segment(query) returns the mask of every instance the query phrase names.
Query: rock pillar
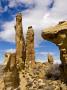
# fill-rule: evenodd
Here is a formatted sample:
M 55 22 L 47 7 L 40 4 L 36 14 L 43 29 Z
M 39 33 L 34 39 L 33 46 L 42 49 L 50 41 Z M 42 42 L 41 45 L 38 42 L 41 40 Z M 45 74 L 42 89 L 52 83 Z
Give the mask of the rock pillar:
M 48 63 L 53 64 L 54 63 L 53 56 L 49 54 L 48 55 Z
M 19 14 L 16 16 L 16 27 L 15 25 L 16 33 L 16 59 L 18 68 L 20 69 L 24 68 L 25 64 L 25 42 L 23 34 L 22 21 L 22 16 L 23 15 Z
M 35 57 L 34 44 L 34 32 L 32 26 L 31 26 L 29 27 L 28 28 L 28 29 L 26 37 L 26 67 L 32 66 L 33 68 L 35 64 Z

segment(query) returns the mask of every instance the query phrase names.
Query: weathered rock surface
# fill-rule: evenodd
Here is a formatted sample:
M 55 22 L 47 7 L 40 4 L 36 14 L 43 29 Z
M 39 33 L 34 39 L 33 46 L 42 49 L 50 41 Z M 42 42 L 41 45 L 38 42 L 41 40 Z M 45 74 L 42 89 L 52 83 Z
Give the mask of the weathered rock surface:
M 19 76 L 18 71 L 16 65 L 16 54 L 15 53 L 11 54 L 13 53 L 9 53 L 5 55 L 7 59 L 7 61 L 5 62 L 7 62 L 4 68 L 4 78 L 3 76 L 4 82 L 4 90 L 13 90 L 17 88 L 18 88 L 19 84 Z
M 51 27 L 45 30 L 43 30 L 42 35 L 43 38 L 50 41 L 54 43 L 59 47 L 60 53 L 60 58 L 62 63 L 61 67 L 61 71 L 63 74 L 62 78 L 63 77 L 64 77 L 66 81 L 67 79 L 67 22 L 66 21 L 62 21 L 64 22 L 61 22 L 57 25 L 53 27 Z
M 4 72 L 3 74 L 3 70 L 5 66 L 4 65 L 0 65 L 0 90 L 3 90 L 4 89 L 4 85 L 3 76 Z
M 58 71 L 57 70 L 59 67 L 57 65 L 53 65 L 53 67 L 52 67 L 52 63 L 51 66 L 46 65 L 42 63 L 38 63 L 38 65 L 36 65 L 36 68 L 33 69 L 31 72 L 27 72 L 25 73 L 25 77 L 27 81 L 27 85 L 26 85 L 26 88 L 27 90 L 67 90 L 67 87 L 66 84 L 64 84 L 64 82 L 61 82 L 61 80 L 57 78 L 59 76 L 56 76 L 58 74 Z M 51 76 L 48 77 L 46 74 L 48 72 Z M 51 68 L 51 72 L 49 70 Z M 31 72 L 33 72 L 33 74 Z M 48 66 L 48 67 L 47 66 Z M 41 72 L 42 71 L 42 72 Z M 56 72 L 55 71 L 56 71 Z M 52 74 L 51 74 L 52 73 Z M 60 76 L 59 77 L 60 77 Z
M 19 13 L 16 17 L 16 24 L 15 28 L 16 34 L 16 60 L 18 68 L 21 69 L 23 68 L 24 70 L 25 63 L 25 58 L 26 58 L 25 54 L 26 56 L 25 51 L 25 42 L 23 33 L 22 22 L 22 15 L 20 14 Z
M 63 81 L 62 83 L 60 79 L 59 78 L 58 80 L 56 74 L 57 76 L 58 72 L 57 70 L 59 69 L 59 66 L 57 65 L 51 65 L 53 64 L 49 65 L 47 63 L 47 65 L 44 63 L 38 63 L 37 65 L 36 63 L 36 68 L 32 69 L 30 73 L 30 71 L 27 72 L 22 70 L 19 74 L 20 82 L 19 87 L 15 88 L 17 89 L 12 89 L 14 88 L 9 85 L 13 85 L 8 83 L 7 87 L 8 85 L 9 87 L 8 88 L 6 87 L 8 89 L 4 89 L 7 90 L 67 90 L 67 87 L 65 83 Z M 45 74 L 48 72 L 50 76 L 49 77 Z M 0 85 L 3 85 L 3 83 L 0 79 L 0 81 L 2 84 Z M 3 90 L 2 88 L 4 88 L 0 86 L 1 90 Z M 9 73 L 8 76 L 7 75 L 7 74 L 5 75 L 8 77 L 9 77 Z M 12 77 L 11 77 L 12 79 L 14 78 Z M 11 81 L 9 78 L 8 81 L 10 80 Z
M 25 43 L 24 36 L 23 36 L 22 19 L 22 15 L 20 14 L 19 13 L 16 17 L 16 28 L 15 26 L 16 32 L 16 53 L 6 53 L 5 56 L 5 60 L 3 68 L 0 68 L 1 69 L 0 72 L 0 90 L 67 90 L 67 84 L 63 82 L 65 81 L 65 79 L 67 82 L 67 22 L 64 21 L 59 23 L 56 27 L 50 28 L 46 31 L 44 32 L 43 30 L 42 36 L 43 38 L 51 41 L 57 45 L 59 47 L 60 51 L 61 58 L 62 64 L 60 65 L 52 63 L 54 62 L 53 57 L 52 55 L 48 54 L 48 62 L 40 63 L 42 62 L 35 62 L 35 58 L 34 41 L 34 32 L 32 28 L 32 26 L 28 27 L 28 29 L 26 37 L 26 46 Z M 60 77 L 61 77 L 61 75 L 64 80 L 64 81 L 62 81 Z M 60 72 L 61 70 L 61 74 Z
M 54 60 L 53 61 L 53 56 L 49 54 L 48 55 L 48 63 L 53 64 Z
M 28 66 L 34 67 L 35 63 L 35 57 L 34 44 L 34 32 L 32 26 L 31 26 L 29 27 L 28 28 L 28 29 L 26 37 L 26 66 L 28 69 Z

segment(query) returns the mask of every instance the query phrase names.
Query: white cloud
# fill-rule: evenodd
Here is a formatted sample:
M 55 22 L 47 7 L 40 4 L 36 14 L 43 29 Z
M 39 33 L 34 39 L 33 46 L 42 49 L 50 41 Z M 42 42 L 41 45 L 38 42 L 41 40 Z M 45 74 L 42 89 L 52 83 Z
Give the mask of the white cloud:
M 27 5 L 32 5 L 33 4 L 33 0 L 8 0 L 9 2 L 8 6 L 11 8 L 18 6 L 16 5 L 21 5 L 21 3 Z
M 55 0 L 54 3 L 54 8 L 53 6 L 52 10 L 48 10 L 47 7 L 50 3 L 52 1 L 48 0 L 33 0 L 35 1 L 31 0 L 18 0 L 20 1 L 16 0 L 9 0 L 10 2 L 11 7 L 12 5 L 16 6 L 13 4 L 17 4 L 14 2 L 20 3 L 18 2 L 27 3 L 25 4 L 32 3 L 30 4 L 34 3 L 35 5 L 36 6 L 32 9 L 29 9 L 25 11 L 22 11 L 23 15 L 23 23 L 24 33 L 26 33 L 27 29 L 28 26 L 32 25 L 34 29 L 36 35 L 35 36 L 35 43 L 40 41 L 42 39 L 41 36 L 41 32 L 43 29 L 44 28 L 49 27 L 47 26 L 55 25 L 58 21 L 63 19 L 67 17 L 65 17 L 66 15 L 65 16 L 66 10 L 66 3 L 67 1 L 65 0 L 61 2 L 60 0 Z M 0 33 L 1 36 L 0 37 L 6 40 L 6 41 L 10 41 L 10 42 L 14 41 L 14 37 L 15 33 L 14 35 L 15 31 L 14 28 L 15 22 L 14 24 L 15 21 L 15 20 L 11 22 L 7 22 L 4 24 L 4 28 L 5 30 L 4 31 Z M 61 6 L 62 4 L 62 8 Z
M 51 54 L 49 55 L 54 55 L 54 53 L 52 52 L 37 52 L 36 54 L 42 55 L 46 55 Z
M 10 48 L 9 49 L 1 50 L 0 49 L 0 53 L 10 53 L 8 52 L 12 53 L 15 53 L 16 51 L 16 49 Z
M 39 44 L 42 38 L 41 37 L 41 33 L 43 29 L 49 26 L 54 25 L 60 20 L 62 20 L 66 18 L 67 16 L 66 11 L 67 13 L 66 5 L 67 7 L 66 3 L 67 1 L 65 0 L 61 2 L 61 0 L 54 0 L 54 6 L 51 10 L 49 9 L 48 11 L 47 6 L 52 2 L 49 0 L 9 0 L 10 2 L 10 6 L 13 6 L 11 5 L 16 6 L 13 4 L 17 4 L 15 2 L 19 3 L 20 2 L 28 4 L 28 3 L 33 4 L 35 4 L 35 7 L 31 9 L 27 9 L 26 11 L 22 11 L 23 17 L 23 22 L 22 20 L 23 23 L 24 33 L 28 32 L 27 31 L 27 27 L 31 25 L 32 25 L 35 32 L 35 41 L 36 45 L 35 45 L 36 47 L 38 43 Z M 14 27 L 15 23 L 15 20 L 11 22 L 7 22 L 3 25 L 4 27 L 4 31 L 0 33 L 0 37 L 5 40 L 7 41 L 14 42 L 15 40 L 15 35 L 14 37 L 15 33 Z
M 4 23 L 2 27 L 3 27 L 4 31 L 0 32 L 0 38 L 6 41 L 13 42 L 15 41 L 15 29 L 14 28 L 15 24 L 15 20 L 13 21 Z
M 8 49 L 4 51 L 7 53 L 11 52 L 9 53 L 15 53 L 16 51 L 16 49 Z
M 8 0 L 9 2 L 8 6 L 11 8 L 15 7 L 17 4 L 16 0 Z
M 22 11 L 23 17 L 23 22 L 22 20 L 23 24 L 24 33 L 28 32 L 27 31 L 27 27 L 31 25 L 32 25 L 35 32 L 35 46 L 39 46 L 38 45 L 40 42 L 42 38 L 41 37 L 41 33 L 43 29 L 49 26 L 57 24 L 58 21 L 62 20 L 66 20 L 67 18 L 67 7 L 66 9 L 67 5 L 67 0 L 54 0 L 54 4 L 52 9 L 48 9 L 48 7 L 47 7 L 51 2 L 52 0 L 10 0 L 10 5 L 8 6 L 13 7 L 14 7 L 16 3 L 14 2 L 16 1 L 18 3 L 20 2 L 33 5 L 34 3 L 35 7 L 34 8 L 28 9 L 24 11 Z M 4 23 L 3 27 L 4 29 L 4 31 L 0 32 L 0 38 L 4 39 L 5 41 L 14 42 L 15 40 L 15 31 L 14 27 L 15 23 L 15 18 L 13 21 Z M 42 51 L 41 54 L 44 54 Z

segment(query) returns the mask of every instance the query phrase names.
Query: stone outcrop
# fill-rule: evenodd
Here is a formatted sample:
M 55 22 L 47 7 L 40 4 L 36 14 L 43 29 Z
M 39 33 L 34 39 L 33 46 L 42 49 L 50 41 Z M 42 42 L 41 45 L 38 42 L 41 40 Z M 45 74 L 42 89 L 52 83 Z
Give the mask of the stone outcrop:
M 32 26 L 28 27 L 28 30 L 26 38 L 26 44 L 25 46 L 25 42 L 23 34 L 22 21 L 22 15 L 20 14 L 19 13 L 16 17 L 16 26 L 15 27 L 16 35 L 15 40 L 16 38 L 16 53 L 6 53 L 5 55 L 5 59 L 4 66 L 5 64 L 4 71 L 4 78 L 3 76 L 4 82 L 4 89 L 7 90 L 11 90 L 18 89 L 19 86 L 21 89 L 21 85 L 19 85 L 22 81 L 22 83 L 26 82 L 25 83 L 27 82 L 22 80 L 26 80 L 25 79 L 23 76 L 21 81 L 20 75 L 19 72 L 20 74 L 19 70 L 24 71 L 25 71 L 25 62 L 26 64 L 26 66 L 30 66 L 32 68 L 34 66 L 35 62 L 35 58 L 34 45 L 34 32 L 32 28 Z M 24 76 L 24 74 L 21 75 Z M 26 61 L 25 60 L 26 58 Z M 25 86 L 24 87 L 25 89 Z
M 16 34 L 16 60 L 18 68 L 21 69 L 23 68 L 24 70 L 24 68 L 25 64 L 24 66 L 25 62 L 25 54 L 26 56 L 25 51 L 25 42 L 23 33 L 22 22 L 22 15 L 20 14 L 19 13 L 16 17 L 16 24 L 15 28 Z
M 48 55 L 48 62 L 40 63 L 42 62 L 35 62 L 35 57 L 34 40 L 34 32 L 32 26 L 28 27 L 28 30 L 26 36 L 26 45 L 25 42 L 23 34 L 22 21 L 22 15 L 20 14 L 19 13 L 16 17 L 16 24 L 15 28 L 16 32 L 16 52 L 14 53 L 6 53 L 5 56 L 5 60 L 3 70 L 3 74 L 2 71 L 0 75 L 2 75 L 4 76 L 0 78 L 1 79 L 0 81 L 1 85 L 5 86 L 3 87 L 0 86 L 0 89 L 3 90 L 67 90 L 67 85 L 63 82 L 61 81 L 60 76 L 61 74 L 61 79 L 62 78 L 67 81 L 67 22 L 64 21 L 59 23 L 58 25 L 52 28 L 52 27 L 47 29 L 47 30 L 42 32 L 42 36 L 43 38 L 53 42 L 54 43 L 59 47 L 60 51 L 60 58 L 62 63 L 59 69 L 59 64 L 54 64 L 53 56 L 49 54 Z M 61 73 L 60 72 L 61 70 Z
M 4 69 L 4 78 L 3 76 L 4 82 L 4 90 L 13 90 L 17 88 L 18 88 L 19 84 L 19 76 L 18 71 L 16 65 L 16 54 L 14 53 L 7 53 L 6 55 L 5 53 L 6 63 Z
M 35 63 L 35 57 L 34 44 L 34 32 L 32 26 L 28 27 L 28 29 L 26 37 L 26 67 L 30 66 L 34 67 Z
M 62 70 L 63 76 L 61 77 L 65 77 L 65 80 L 67 80 L 67 22 L 66 21 L 62 21 L 64 22 L 61 22 L 57 25 L 53 27 L 48 28 L 44 30 L 43 29 L 42 36 L 43 38 L 50 41 L 54 43 L 59 47 L 60 53 L 60 59 L 62 63 L 61 68 L 62 66 Z
M 53 56 L 49 54 L 48 55 L 48 63 L 53 64 L 54 60 L 53 61 Z

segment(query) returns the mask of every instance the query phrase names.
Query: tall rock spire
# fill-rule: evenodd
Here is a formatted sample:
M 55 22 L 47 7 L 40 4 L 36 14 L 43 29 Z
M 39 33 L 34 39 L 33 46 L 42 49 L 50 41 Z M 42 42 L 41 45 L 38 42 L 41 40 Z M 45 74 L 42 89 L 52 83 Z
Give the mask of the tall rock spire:
M 27 68 L 29 66 L 34 66 L 35 62 L 35 57 L 34 44 L 34 32 L 32 26 L 31 26 L 29 27 L 28 28 L 28 29 L 26 37 L 26 64 Z
M 24 68 L 25 62 L 25 42 L 23 34 L 22 21 L 22 15 L 19 13 L 16 17 L 16 28 L 15 26 L 16 32 L 16 56 L 17 66 L 20 68 Z

